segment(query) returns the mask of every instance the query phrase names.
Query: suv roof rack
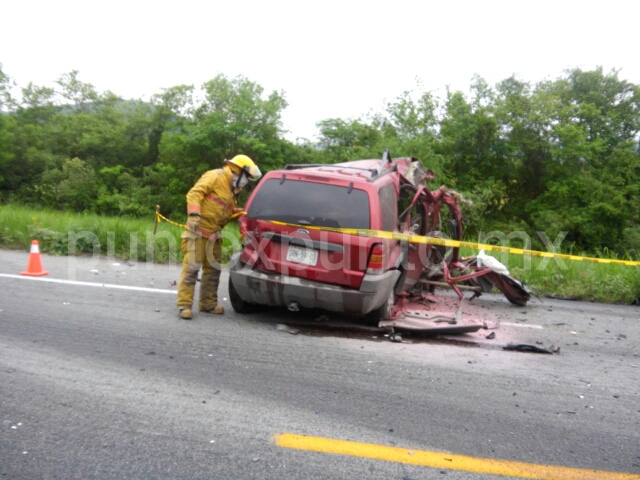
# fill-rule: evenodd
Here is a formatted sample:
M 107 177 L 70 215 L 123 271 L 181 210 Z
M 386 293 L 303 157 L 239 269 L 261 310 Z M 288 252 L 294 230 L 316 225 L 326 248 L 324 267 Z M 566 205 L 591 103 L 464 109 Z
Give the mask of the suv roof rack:
M 334 168 L 345 169 L 351 169 L 369 172 L 373 177 L 378 175 L 378 171 L 375 169 L 370 169 L 345 165 L 333 164 L 288 164 L 283 167 L 283 170 L 290 170 L 307 168 L 322 167 Z

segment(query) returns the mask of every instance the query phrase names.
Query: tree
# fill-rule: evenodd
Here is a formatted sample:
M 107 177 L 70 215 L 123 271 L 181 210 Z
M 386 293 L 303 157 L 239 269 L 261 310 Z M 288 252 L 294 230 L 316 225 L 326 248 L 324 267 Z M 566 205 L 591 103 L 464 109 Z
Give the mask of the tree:
M 567 239 L 587 250 L 606 247 L 618 251 L 624 250 L 627 240 L 638 227 L 637 201 L 640 181 L 640 157 L 635 149 L 635 144 L 640 128 L 640 87 L 619 79 L 616 70 L 607 75 L 599 68 L 594 71 L 584 72 L 578 69 L 567 72 L 566 77 L 540 85 L 539 90 L 547 98 L 549 126 L 547 130 L 549 159 L 547 173 L 544 179 L 544 191 L 528 205 L 527 209 L 537 229 L 551 228 L 568 232 Z
M 498 122 L 501 141 L 502 175 L 509 200 L 509 215 L 525 217 L 524 208 L 531 199 L 535 198 L 543 192 L 550 159 L 549 153 L 548 134 L 551 122 L 545 107 L 553 102 L 553 98 L 539 91 L 532 91 L 530 84 L 518 80 L 513 76 L 499 83 L 496 88 L 496 117 Z
M 438 99 L 430 92 L 425 91 L 418 82 L 418 92 L 406 91 L 392 101 L 387 102 L 383 120 L 380 124 L 380 142 L 376 150 L 377 156 L 387 148 L 394 154 L 419 158 L 426 166 L 434 171 L 439 179 L 446 179 L 443 157 L 437 152 L 439 141 L 439 122 L 438 113 L 441 107 Z
M 35 185 L 35 191 L 39 193 L 48 206 L 60 209 L 68 209 L 78 211 L 93 210 L 94 201 L 97 195 L 98 187 L 96 175 L 93 169 L 80 159 L 74 158 L 65 161 L 61 169 L 55 168 L 49 169 L 43 173 L 39 184 Z
M 430 92 L 422 92 L 415 102 L 412 97 L 412 92 L 406 91 L 393 101 L 387 103 L 386 110 L 390 123 L 394 128 L 398 137 L 405 140 L 418 137 L 433 139 L 436 135 L 438 123 L 436 116 L 437 102 Z
M 12 106 L 13 102 L 10 90 L 13 83 L 10 77 L 3 72 L 3 67 L 0 62 L 0 114 L 5 111 L 5 107 Z
M 93 109 L 100 98 L 95 88 L 92 84 L 82 82 L 78 78 L 78 71 L 74 70 L 62 75 L 56 82 L 61 88 L 60 94 L 66 101 L 66 106 L 70 107 L 80 112 L 87 112 Z
M 461 92 L 448 93 L 445 105 L 445 113 L 440 125 L 440 132 L 442 141 L 440 146 L 441 152 L 447 159 L 446 167 L 448 176 L 454 184 L 471 187 L 489 183 L 501 177 L 502 172 L 500 159 L 497 154 L 498 132 L 498 124 L 491 106 L 487 107 L 470 104 Z
M 366 158 L 377 157 L 382 154 L 375 152 L 381 142 L 380 119 L 375 118 L 369 124 L 362 120 L 345 120 L 337 118 L 321 120 L 316 124 L 320 131 L 318 146 L 324 152 L 325 158 L 324 162 L 331 163 Z
M 191 146 L 202 160 L 208 159 L 210 164 L 221 165 L 223 160 L 241 152 L 247 154 L 263 165 L 274 163 L 265 155 L 270 144 L 277 142 L 282 131 L 281 114 L 287 105 L 283 92 L 272 92 L 263 99 L 264 88 L 242 76 L 231 80 L 222 74 L 203 84 L 205 98 L 201 105 L 196 109 L 195 116 L 198 125 L 192 129 Z
M 164 132 L 168 130 L 174 133 L 180 132 L 184 132 L 185 124 L 192 123 L 193 105 L 193 97 L 194 87 L 191 85 L 178 85 L 164 90 L 161 94 L 157 94 L 152 97 L 152 108 L 151 121 L 148 139 L 148 146 L 147 165 L 151 165 L 157 162 L 160 157 L 160 145 Z

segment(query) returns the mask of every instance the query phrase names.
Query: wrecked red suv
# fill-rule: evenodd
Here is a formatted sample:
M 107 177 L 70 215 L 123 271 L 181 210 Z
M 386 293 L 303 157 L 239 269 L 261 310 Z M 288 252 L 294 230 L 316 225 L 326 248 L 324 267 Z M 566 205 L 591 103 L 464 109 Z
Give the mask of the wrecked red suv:
M 391 159 L 387 156 L 382 159 L 365 160 L 323 165 L 290 165 L 265 175 L 250 197 L 245 207 L 247 214 L 240 219 L 240 230 L 244 237 L 243 249 L 232 257 L 229 284 L 230 301 L 236 312 L 246 313 L 261 305 L 286 306 L 291 310 L 314 308 L 362 316 L 373 322 L 389 317 L 395 295 L 411 287 L 419 278 L 423 267 L 407 269 L 406 265 L 418 264 L 416 248 L 395 240 L 366 237 L 312 228 L 341 228 L 379 230 L 397 232 L 402 221 L 398 212 L 402 207 L 402 182 L 413 175 L 424 178 L 425 170 L 416 158 Z M 423 234 L 426 226 L 413 225 L 412 233 Z M 404 201 L 410 203 L 415 189 L 408 192 Z

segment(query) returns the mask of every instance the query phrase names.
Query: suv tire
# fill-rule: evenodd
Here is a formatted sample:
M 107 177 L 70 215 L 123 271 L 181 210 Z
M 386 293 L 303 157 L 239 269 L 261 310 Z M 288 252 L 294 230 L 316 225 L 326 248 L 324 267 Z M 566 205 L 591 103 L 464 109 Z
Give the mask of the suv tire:
M 395 296 L 393 290 L 392 290 L 388 299 L 379 307 L 364 315 L 365 321 L 368 325 L 378 326 L 379 322 L 384 319 L 389 319 L 391 316 L 391 310 L 393 305 L 395 301 Z
M 229 296 L 230 302 L 235 312 L 244 314 L 245 313 L 253 313 L 262 310 L 263 306 L 262 305 L 254 304 L 245 301 L 240 297 L 233 284 L 231 278 L 229 278 L 228 286 Z

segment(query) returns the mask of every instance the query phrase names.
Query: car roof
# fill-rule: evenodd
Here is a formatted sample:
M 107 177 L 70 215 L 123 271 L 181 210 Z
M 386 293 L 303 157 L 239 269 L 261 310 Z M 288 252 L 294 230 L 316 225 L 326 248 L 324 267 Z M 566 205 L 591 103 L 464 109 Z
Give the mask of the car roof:
M 331 164 L 309 164 L 287 165 L 282 169 L 269 172 L 270 176 L 277 176 L 287 172 L 299 174 L 299 178 L 325 177 L 326 178 L 346 180 L 353 182 L 367 182 L 372 181 L 383 174 L 397 169 L 401 174 L 406 171 L 412 159 L 410 158 L 397 158 L 383 165 L 382 159 L 367 159 Z

